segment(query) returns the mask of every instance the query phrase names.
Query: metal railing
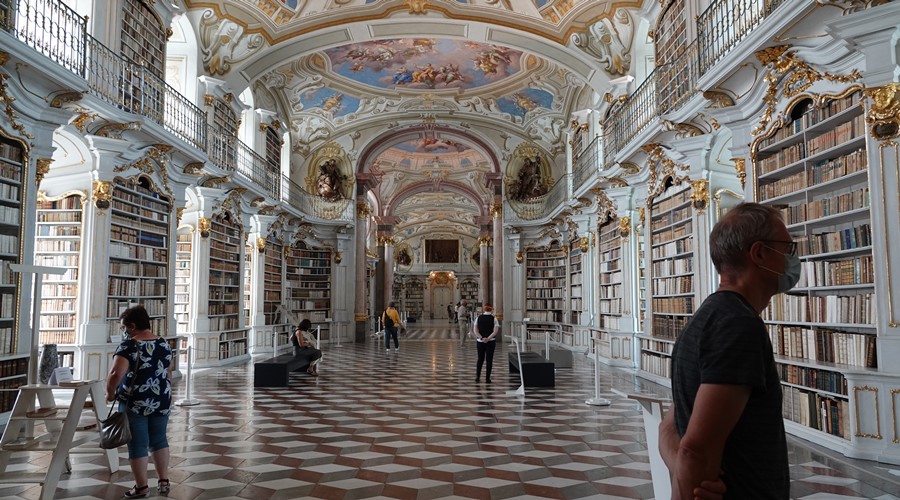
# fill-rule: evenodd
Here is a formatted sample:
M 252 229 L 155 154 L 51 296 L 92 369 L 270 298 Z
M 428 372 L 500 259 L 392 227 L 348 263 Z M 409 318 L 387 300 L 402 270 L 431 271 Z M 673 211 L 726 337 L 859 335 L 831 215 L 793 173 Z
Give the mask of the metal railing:
M 548 192 L 544 201 L 544 215 L 549 215 L 550 212 L 563 205 L 568 198 L 568 181 L 570 176 L 566 174 L 556 181 Z
M 0 0 L 0 27 L 64 68 L 79 75 L 83 75 L 86 57 L 86 48 L 87 38 L 86 19 L 80 16 L 71 8 L 57 0 Z
M 714 2 L 697 18 L 698 50 L 698 69 L 699 75 L 703 75 L 755 29 L 776 9 L 782 4 L 785 0 L 719 0 Z
M 240 140 L 235 138 L 234 140 L 237 152 L 236 157 L 237 173 L 241 176 L 264 189 L 268 195 L 276 199 L 280 199 L 280 184 L 279 179 L 280 175 L 277 166 L 273 169 L 271 164 L 259 154 Z
M 573 161 L 573 191 L 579 188 L 594 174 L 598 172 L 601 166 L 600 161 L 600 151 L 601 139 L 598 135 Z
M 659 66 L 647 77 L 635 91 L 623 104 L 604 124 L 604 167 L 609 168 L 615 161 L 615 155 L 625 147 L 630 141 L 647 127 L 659 114 L 657 103 L 657 82 L 660 71 Z

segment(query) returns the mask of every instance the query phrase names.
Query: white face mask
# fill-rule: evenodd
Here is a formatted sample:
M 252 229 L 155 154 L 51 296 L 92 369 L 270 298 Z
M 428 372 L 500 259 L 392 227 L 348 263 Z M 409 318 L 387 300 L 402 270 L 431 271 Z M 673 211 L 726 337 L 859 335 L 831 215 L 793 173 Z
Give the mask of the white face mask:
M 776 274 L 779 276 L 778 287 L 778 293 L 784 293 L 792 289 L 799 281 L 801 274 L 801 262 L 798 256 L 793 254 L 787 254 L 779 251 L 767 245 L 764 245 L 769 249 L 784 256 L 785 260 L 784 269 L 783 273 L 778 272 L 763 266 L 759 266 L 761 268 Z

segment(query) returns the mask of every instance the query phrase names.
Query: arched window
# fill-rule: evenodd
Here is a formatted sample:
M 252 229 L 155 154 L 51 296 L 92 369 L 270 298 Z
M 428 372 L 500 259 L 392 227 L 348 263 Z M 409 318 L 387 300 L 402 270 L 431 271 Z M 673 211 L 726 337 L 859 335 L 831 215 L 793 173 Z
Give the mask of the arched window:
M 166 28 L 154 10 L 142 0 L 124 0 L 123 5 L 121 45 L 121 55 L 126 58 L 144 67 L 151 73 L 161 79 L 164 79 L 165 63 L 165 49 L 168 36 Z

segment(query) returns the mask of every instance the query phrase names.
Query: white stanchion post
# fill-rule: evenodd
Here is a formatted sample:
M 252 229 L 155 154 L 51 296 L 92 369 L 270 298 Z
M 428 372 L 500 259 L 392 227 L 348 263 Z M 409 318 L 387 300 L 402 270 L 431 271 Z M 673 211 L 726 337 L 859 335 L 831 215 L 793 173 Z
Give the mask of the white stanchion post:
M 611 405 L 611 401 L 600 396 L 601 391 L 600 387 L 599 350 L 595 344 L 594 347 L 594 371 L 595 393 L 594 397 L 586 400 L 585 403 L 589 405 L 598 406 L 607 406 Z
M 527 318 L 523 318 L 522 323 L 521 337 L 521 341 L 522 349 L 527 344 L 526 339 L 527 341 L 527 325 L 529 321 L 530 323 L 530 317 L 525 317 Z
M 186 397 L 175 403 L 180 406 L 190 406 L 199 405 L 198 401 L 191 398 L 192 384 L 192 362 L 193 364 L 192 346 L 188 346 L 187 351 L 186 387 Z
M 545 332 L 545 355 L 547 360 L 549 361 L 550 359 L 550 341 L 551 333 L 553 332 Z
M 332 318 L 326 318 L 325 321 L 330 324 L 330 332 L 335 332 L 335 326 L 333 322 Z M 340 332 L 336 332 L 337 340 L 337 346 L 335 346 L 339 348 L 343 346 L 341 344 L 341 340 L 342 334 L 341 336 Z
M 515 345 L 518 361 L 520 380 L 520 385 L 518 389 L 514 391 L 507 391 L 506 394 L 508 396 L 525 396 L 525 390 L 523 369 L 521 359 L 521 350 L 518 341 L 513 337 L 511 342 Z
M 278 345 L 277 340 L 278 334 L 277 332 L 273 332 L 273 357 L 277 357 L 278 355 Z

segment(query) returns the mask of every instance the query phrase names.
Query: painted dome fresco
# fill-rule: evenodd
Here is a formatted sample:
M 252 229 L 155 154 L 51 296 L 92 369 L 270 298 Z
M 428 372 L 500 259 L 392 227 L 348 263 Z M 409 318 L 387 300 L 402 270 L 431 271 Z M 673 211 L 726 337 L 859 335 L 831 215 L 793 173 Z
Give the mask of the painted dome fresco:
M 343 77 L 370 86 L 386 89 L 415 89 L 428 90 L 454 88 L 472 89 L 495 83 L 515 75 L 521 71 L 523 54 L 519 51 L 496 45 L 446 39 L 409 38 L 405 39 L 392 39 L 350 44 L 325 50 L 333 72 Z

